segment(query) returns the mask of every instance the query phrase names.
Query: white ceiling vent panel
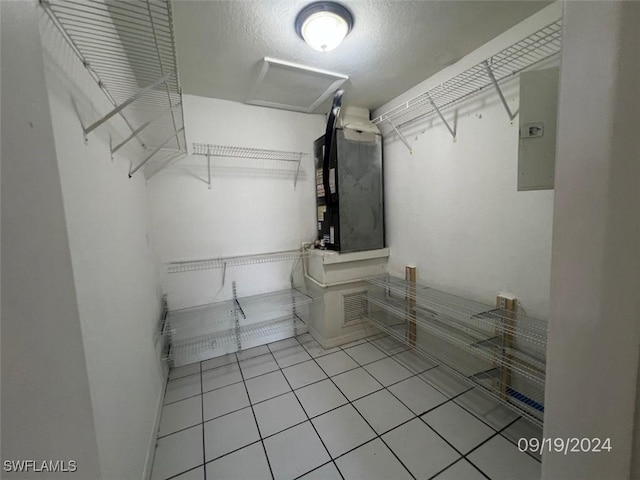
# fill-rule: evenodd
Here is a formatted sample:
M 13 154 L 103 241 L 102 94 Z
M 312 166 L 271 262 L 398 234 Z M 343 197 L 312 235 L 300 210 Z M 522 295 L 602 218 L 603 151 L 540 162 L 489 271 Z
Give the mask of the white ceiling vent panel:
M 347 80 L 348 76 L 332 72 L 317 69 L 301 65 L 265 57 L 261 68 L 254 82 L 247 103 L 256 105 L 272 107 L 309 113 L 314 112 L 316 108 Z

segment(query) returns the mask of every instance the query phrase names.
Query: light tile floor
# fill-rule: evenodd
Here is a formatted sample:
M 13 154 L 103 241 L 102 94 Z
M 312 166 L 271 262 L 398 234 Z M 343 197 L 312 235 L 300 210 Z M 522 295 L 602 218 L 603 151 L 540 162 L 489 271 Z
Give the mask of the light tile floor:
M 152 480 L 290 479 L 430 479 L 441 480 L 506 479 L 538 479 L 540 475 L 540 458 L 517 450 L 516 444 L 519 438 L 541 437 L 540 429 L 482 392 L 449 375 L 446 370 L 410 351 L 390 337 L 378 336 L 325 351 L 308 333 L 301 336 L 172 370 L 169 376 L 152 472 Z

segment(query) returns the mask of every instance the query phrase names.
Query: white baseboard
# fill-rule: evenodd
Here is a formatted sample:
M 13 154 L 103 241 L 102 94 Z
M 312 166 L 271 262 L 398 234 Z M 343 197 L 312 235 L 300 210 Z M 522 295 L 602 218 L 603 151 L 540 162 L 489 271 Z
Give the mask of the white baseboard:
M 157 435 L 159 429 L 166 386 L 168 379 L 168 372 L 163 371 L 163 381 L 161 390 L 157 400 L 155 420 L 151 431 L 142 479 L 145 480 L 150 480 L 151 476 L 155 452 Z

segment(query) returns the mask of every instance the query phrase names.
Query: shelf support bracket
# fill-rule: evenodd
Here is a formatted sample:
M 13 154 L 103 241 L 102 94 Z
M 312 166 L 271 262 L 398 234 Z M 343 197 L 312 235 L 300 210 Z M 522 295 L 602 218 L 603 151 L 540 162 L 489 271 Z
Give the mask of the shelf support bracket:
M 234 309 L 235 330 L 237 349 L 239 351 L 241 350 L 240 329 L 238 310 Z M 236 283 L 234 280 L 232 283 L 233 298 L 235 303 L 239 306 L 237 296 Z
M 294 190 L 296 189 L 297 181 L 300 169 L 300 167 L 302 159 L 302 154 L 301 152 L 297 167 L 294 179 Z
M 174 109 L 180 106 L 180 102 L 178 104 L 167 109 L 154 118 L 145 123 L 136 129 L 124 140 L 119 144 L 112 148 L 111 149 L 111 156 L 113 159 L 113 154 L 116 152 L 145 129 L 152 124 Z
M 498 94 L 501 101 L 509 117 L 510 121 L 513 121 L 517 113 L 513 114 L 510 109 L 502 92 L 488 62 L 485 59 L 484 63 L 487 73 Z
M 87 127 L 83 131 L 85 137 L 90 133 L 112 117 L 120 112 L 134 102 L 140 97 L 156 87 L 170 79 L 174 74 L 173 70 L 141 90 L 124 102 L 113 109 L 103 117 Z
M 177 137 L 184 129 L 184 127 L 174 133 L 168 138 L 158 147 L 151 152 L 144 160 L 129 173 L 129 179 L 143 166 L 163 148 L 170 141 L 175 137 Z
M 211 187 L 211 156 L 208 150 L 207 156 L 207 160 L 208 178 L 208 188 L 210 191 Z
M 454 141 L 456 140 L 456 132 L 451 127 L 444 117 L 440 110 L 432 99 L 428 94 L 427 97 L 431 105 L 434 109 L 437 114 L 452 136 Z
M 391 121 L 388 117 L 387 119 L 386 119 L 388 123 L 389 123 L 401 140 L 405 145 L 408 149 L 410 154 L 413 154 L 412 149 L 410 145 L 406 139 Z
M 227 262 L 225 260 L 223 263 L 222 281 L 222 285 L 224 288 L 225 282 L 227 266 Z

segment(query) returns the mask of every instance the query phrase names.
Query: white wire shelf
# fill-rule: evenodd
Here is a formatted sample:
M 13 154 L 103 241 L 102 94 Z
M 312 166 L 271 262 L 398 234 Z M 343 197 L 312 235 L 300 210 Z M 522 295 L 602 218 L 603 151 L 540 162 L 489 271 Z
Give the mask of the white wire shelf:
M 169 311 L 163 332 L 164 335 L 170 335 L 176 338 L 176 334 L 183 337 L 186 333 L 201 330 L 222 329 L 229 328 L 231 323 L 235 321 L 237 315 L 241 319 L 255 317 L 274 312 L 290 311 L 315 302 L 315 298 L 295 288 L 283 290 L 250 296 L 194 307 Z
M 135 2 L 124 0 L 41 0 L 40 3 L 62 35 L 106 96 L 114 108 L 102 118 L 82 128 L 85 136 L 115 115 L 119 115 L 131 131 L 129 137 L 110 147 L 112 155 L 134 138 L 149 152 L 141 162 L 130 170 L 130 176 L 153 158 L 168 154 L 187 153 L 181 92 L 177 67 L 171 4 L 169 0 L 142 0 Z
M 169 274 L 182 273 L 201 270 L 214 269 L 265 263 L 297 260 L 310 254 L 299 250 L 286 250 L 288 251 L 272 252 L 226 257 L 193 260 L 175 261 L 167 263 L 167 271 Z
M 390 276 L 384 276 L 367 279 L 369 284 L 385 292 L 392 292 L 399 299 L 413 299 L 417 307 L 429 312 L 435 316 L 439 315 L 454 323 L 461 329 L 469 329 L 474 327 L 479 331 L 494 331 L 498 333 L 506 333 L 516 338 L 526 347 L 535 352 L 546 347 L 548 325 L 546 321 L 518 313 L 515 323 L 511 312 L 424 286 L 417 285 L 413 286 L 408 282 L 402 279 Z
M 196 143 L 193 143 L 193 154 L 198 155 L 217 157 L 268 160 L 295 162 L 299 162 L 303 158 L 308 157 L 309 153 L 301 152 L 289 151 L 243 147 Z
M 308 153 L 302 152 L 267 149 L 233 146 L 228 146 L 212 144 L 193 143 L 193 154 L 207 157 L 208 181 L 209 188 L 211 188 L 211 157 L 219 157 L 233 159 L 244 159 L 263 160 L 294 163 L 296 167 L 292 172 L 294 175 L 294 189 L 296 187 L 302 160 L 310 155 Z
M 526 417 L 538 425 L 542 425 L 543 417 L 544 387 L 538 384 L 527 382 L 519 382 L 518 389 L 514 388 L 515 381 L 508 385 L 502 382 L 499 369 L 491 362 L 473 355 L 466 351 L 453 348 L 449 341 L 425 331 L 418 324 L 415 340 L 411 341 L 411 336 L 409 324 L 392 315 L 388 315 L 384 310 L 374 308 L 369 313 L 367 321 L 380 330 L 411 348 L 420 354 L 430 359 L 457 377 L 462 379 L 471 385 L 482 388 L 487 393 L 519 414 Z
M 482 359 L 494 366 L 502 366 L 523 377 L 544 387 L 544 371 L 545 365 L 543 361 L 535 359 L 535 364 L 523 361 L 519 352 L 513 347 L 504 348 L 501 338 L 491 334 L 475 332 L 471 329 L 462 328 L 457 324 L 452 324 L 441 318 L 434 317 L 418 310 L 415 321 L 418 328 L 422 329 L 426 335 L 438 337 L 443 341 L 449 343 L 452 352 L 463 353 L 475 358 Z M 405 302 L 394 301 L 388 298 L 381 298 L 368 293 L 366 300 L 399 318 L 403 318 L 407 312 Z M 531 359 L 531 355 L 526 355 L 526 359 Z
M 440 111 L 492 86 L 497 88 L 501 97 L 502 95 L 497 84 L 560 53 L 562 36 L 562 20 L 557 20 L 505 49 L 437 86 L 432 88 L 393 108 L 373 119 L 372 123 L 380 126 L 384 134 L 397 132 L 409 148 L 410 148 L 398 130 L 418 120 L 434 114 L 442 115 Z M 510 111 L 503 99 L 503 103 L 511 118 L 515 116 Z M 454 137 L 456 133 L 445 123 Z
M 164 359 L 168 360 L 175 360 L 181 357 L 188 357 L 231 346 L 249 343 L 253 340 L 268 337 L 293 330 L 298 334 L 306 333 L 306 324 L 299 318 L 295 316 L 285 316 L 274 319 L 242 326 L 236 329 L 235 327 L 220 331 L 212 332 L 197 337 L 193 337 L 183 340 L 173 341 L 170 345 L 168 352 Z M 237 350 L 242 350 L 241 345 Z

